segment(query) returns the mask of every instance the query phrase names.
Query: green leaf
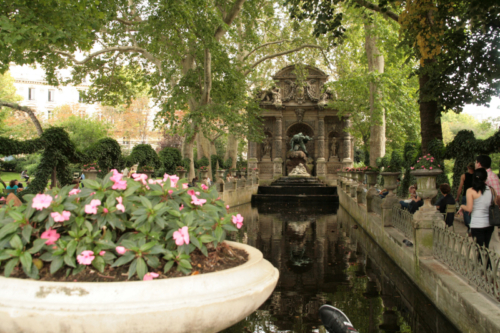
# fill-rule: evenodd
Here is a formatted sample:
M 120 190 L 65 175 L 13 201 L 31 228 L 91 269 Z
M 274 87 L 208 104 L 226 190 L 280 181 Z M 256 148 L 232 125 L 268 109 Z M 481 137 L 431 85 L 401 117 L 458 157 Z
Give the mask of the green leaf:
M 64 255 L 64 263 L 69 266 L 74 268 L 76 267 L 76 263 L 75 258 L 72 254 L 71 256 L 68 252 Z
M 154 246 L 150 249 L 149 254 L 155 254 L 166 253 L 166 251 L 163 247 L 162 245 L 156 245 Z
M 190 238 L 191 243 L 197 247 L 198 248 L 200 248 L 201 245 L 199 241 L 196 237 L 192 236 Z
M 82 271 L 86 268 L 86 265 L 78 265 L 78 267 L 74 269 L 73 268 L 72 275 L 76 275 Z
M 56 256 L 51 263 L 50 268 L 50 273 L 53 274 L 57 272 L 62 266 L 64 262 L 63 257 L 61 256 Z
M 171 269 L 175 262 L 176 261 L 170 260 L 172 261 L 168 261 L 165 265 L 164 268 L 163 272 L 164 270 L 164 273 L 166 273 Z
M 104 272 L 105 264 L 104 258 L 101 256 L 96 256 L 94 260 L 93 259 L 92 264 L 100 273 Z
M 146 252 L 150 249 L 155 245 L 157 244 L 157 241 L 153 241 L 149 242 L 141 246 L 140 249 L 141 252 Z
M 108 249 L 112 249 L 116 248 L 116 243 L 115 245 L 112 241 L 105 239 L 104 240 L 100 240 L 95 243 L 101 245 L 102 249 L 106 250 Z
M 184 259 L 182 260 L 180 260 L 179 263 L 180 266 L 187 269 L 192 269 L 192 267 L 189 261 Z
M 24 226 L 23 230 L 22 231 L 22 236 L 24 240 L 28 243 L 30 242 L 30 240 L 32 232 L 33 229 L 31 225 L 27 224 L 29 225 Z
M 9 211 L 8 215 L 13 219 L 16 221 L 24 221 L 24 217 L 20 212 L 14 211 Z
M 139 198 L 143 205 L 149 209 L 152 209 L 153 207 L 151 201 L 144 196 L 140 196 Z M 142 280 L 142 277 L 141 278 Z
M 66 252 L 71 256 L 73 256 L 76 250 L 77 246 L 77 242 L 76 240 L 72 240 L 67 244 L 66 248 Z M 76 266 L 71 266 L 74 267 Z
M 20 258 L 16 257 L 7 262 L 6 266 L 5 264 L 4 275 L 5 277 L 9 277 L 11 273 L 14 268 L 18 263 Z
M 131 264 L 129 268 L 128 275 L 128 279 L 129 279 L 136 273 L 137 265 L 137 259 L 135 259 Z
M 12 255 L 11 254 L 6 252 L 7 251 L 0 251 L 0 261 L 4 261 L 3 260 L 12 258 Z
M 19 227 L 19 223 L 13 222 L 8 224 L 7 224 L 3 227 L 0 230 L 0 240 L 4 238 L 6 236 L 16 231 L 17 231 L 18 227 Z
M 95 190 L 99 189 L 101 185 L 95 180 L 86 180 L 88 179 L 82 181 L 85 187 L 90 188 Z
M 19 257 L 20 260 L 24 270 L 29 273 L 30 271 L 31 273 L 32 262 L 32 258 L 29 252 L 23 252 Z
M 119 258 L 113 263 L 111 267 L 118 267 L 130 262 L 131 261 L 135 258 L 135 253 L 131 252 L 132 251 L 127 251 L 124 255 Z
M 148 266 L 155 268 L 157 268 L 158 267 L 160 262 L 159 261 L 158 257 L 157 257 L 153 255 L 146 255 L 145 258 L 147 262 Z
M 170 209 L 169 211 L 168 209 L 168 213 L 176 217 L 180 217 L 181 215 L 182 214 L 178 211 Z
M 36 239 L 33 243 L 33 247 L 27 251 L 30 252 L 28 253 L 34 254 L 40 251 L 43 247 L 45 245 L 46 239 Z
M 138 259 L 137 257 L 137 273 L 140 280 L 142 280 L 145 274 L 148 273 L 147 265 L 146 264 L 143 258 L 139 257 Z
M 16 234 L 11 238 L 10 242 L 11 246 L 16 249 L 21 250 L 23 249 L 23 245 L 22 241 L 18 235 Z
M 202 234 L 204 235 L 201 235 L 199 239 L 200 241 L 200 242 L 204 243 L 208 243 L 213 241 L 216 239 L 212 236 L 207 234 Z

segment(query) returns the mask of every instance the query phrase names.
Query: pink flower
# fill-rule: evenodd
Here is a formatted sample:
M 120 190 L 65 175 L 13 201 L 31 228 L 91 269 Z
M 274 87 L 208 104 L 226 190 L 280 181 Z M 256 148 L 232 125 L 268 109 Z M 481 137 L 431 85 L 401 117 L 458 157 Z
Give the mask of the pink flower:
M 5 200 L 5 197 L 1 197 L 0 200 Z
M 440 165 L 437 166 L 440 167 Z
M 84 265 L 90 265 L 95 258 L 94 253 L 93 251 L 87 250 L 85 251 L 84 251 L 79 255 L 77 256 L 77 260 L 79 264 Z
M 180 212 L 183 208 L 184 210 L 184 206 L 182 203 L 181 206 L 179 208 Z
M 189 190 L 188 189 L 187 194 L 191 196 L 196 195 L 200 195 L 200 192 L 196 192 L 193 190 Z
M 146 273 L 143 278 L 143 281 L 149 281 L 154 279 L 152 278 L 156 278 L 160 275 L 158 273 L 150 272 L 151 273 Z
M 122 180 L 115 182 L 112 187 L 113 190 L 126 190 L 127 186 L 127 182 L 125 180 Z
M 226 205 L 226 209 L 229 210 L 230 206 L 229 208 L 229 205 Z
M 124 212 L 125 212 L 125 208 L 123 204 L 122 205 L 123 198 L 121 197 L 117 197 L 116 199 L 118 203 L 116 206 L 117 210 Z
M 201 184 L 202 191 L 203 190 L 207 190 L 208 188 L 209 187 L 204 184 Z
M 139 174 L 135 173 L 131 175 L 133 176 L 131 177 L 133 177 L 135 181 L 139 181 L 142 182 L 143 185 L 147 185 L 146 180 L 149 177 L 145 174 Z
M 177 185 L 177 183 L 179 179 L 179 177 L 175 175 L 171 175 L 167 178 L 170 178 L 171 183 L 171 187 L 174 187 L 174 189 Z M 164 180 L 165 181 L 166 181 L 165 177 Z
M 414 170 L 414 167 L 411 167 L 411 170 Z
M 40 238 L 45 239 L 47 239 L 48 240 L 44 243 L 47 245 L 52 245 L 60 238 L 60 234 L 59 234 L 54 230 L 50 228 L 41 234 Z
M 173 239 L 174 239 L 177 246 L 180 246 L 184 244 L 189 244 L 190 242 L 190 240 L 187 226 L 185 226 L 174 232 L 173 235 Z
M 103 250 L 99 252 L 99 256 L 105 256 L 103 255 L 107 252 Z
M 117 246 L 115 249 L 117 253 L 122 255 L 126 253 L 125 252 L 128 250 L 125 247 L 121 246 Z
M 207 200 L 205 199 L 200 199 L 198 198 L 194 195 L 191 196 L 192 200 L 191 203 L 195 205 L 203 206 L 203 204 L 205 204 Z
M 109 212 L 107 208 L 103 208 L 103 212 L 106 213 L 108 213 Z
M 94 195 L 95 193 L 96 195 L 96 192 L 92 192 L 91 194 L 90 192 L 90 196 Z
M 123 174 L 121 174 L 115 169 L 110 170 L 113 172 L 113 176 L 109 178 L 111 179 L 110 180 L 116 183 L 117 182 L 118 182 L 122 180 Z
M 173 194 L 173 190 L 168 190 L 169 195 L 171 196 Z
M 236 226 L 239 230 L 243 224 L 243 222 L 244 218 L 239 214 L 235 215 L 237 216 L 232 216 L 232 221 Z
M 69 193 L 70 197 L 71 195 L 75 195 L 81 192 L 81 190 L 79 189 L 72 189 Z
M 432 170 L 434 168 L 431 167 L 428 169 Z
M 187 189 L 189 187 L 188 184 L 189 183 L 183 183 L 182 186 L 183 189 Z
M 68 211 L 63 211 L 62 214 L 61 214 L 57 212 L 53 212 L 51 213 L 51 217 L 53 218 L 55 222 L 62 222 L 67 221 L 70 219 L 71 213 Z
M 42 210 L 49 207 L 53 199 L 52 198 L 50 195 L 40 194 L 38 194 L 33 198 L 32 203 L 32 208 L 34 208 L 37 210 Z
M 425 168 L 425 166 L 423 165 L 420 167 Z
M 90 203 L 89 205 L 85 205 L 85 213 L 90 214 L 97 214 L 97 206 L 101 205 L 101 201 L 97 199 L 93 199 Z

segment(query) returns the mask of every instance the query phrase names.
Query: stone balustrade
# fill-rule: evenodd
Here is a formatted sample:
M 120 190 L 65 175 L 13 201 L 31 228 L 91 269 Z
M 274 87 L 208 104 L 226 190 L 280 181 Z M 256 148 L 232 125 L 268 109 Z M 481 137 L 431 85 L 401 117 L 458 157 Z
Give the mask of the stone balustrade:
M 223 174 L 223 170 L 219 174 L 217 178 L 215 186 L 220 194 L 221 199 L 228 205 L 231 207 L 251 202 L 253 194 L 257 194 L 258 189 L 259 181 L 258 173 L 254 172 L 250 173 L 245 177 L 239 178 L 232 178 L 229 180 L 224 180 L 222 176 Z

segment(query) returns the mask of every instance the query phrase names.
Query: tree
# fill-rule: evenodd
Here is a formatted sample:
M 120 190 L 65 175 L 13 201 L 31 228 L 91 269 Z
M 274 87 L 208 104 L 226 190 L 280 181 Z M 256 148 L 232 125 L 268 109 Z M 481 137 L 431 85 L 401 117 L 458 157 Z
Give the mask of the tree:
M 423 152 L 427 151 L 428 144 L 433 138 L 442 139 L 440 112 L 446 108 L 453 108 L 458 112 L 467 103 L 487 104 L 491 96 L 500 92 L 500 59 L 497 47 L 500 36 L 500 5 L 495 0 L 479 1 L 458 1 L 440 0 L 433 2 L 425 0 L 405 1 L 380 0 L 378 4 L 365 0 L 336 1 L 308 0 L 289 0 L 292 16 L 300 19 L 311 18 L 315 20 L 315 35 L 328 33 L 332 39 L 337 39 L 343 35 L 347 28 L 343 24 L 343 12 L 339 6 L 343 2 L 383 15 L 386 19 L 399 22 L 404 45 L 409 45 L 410 55 L 420 60 L 421 64 L 418 71 L 420 91 L 420 110 L 422 145 Z

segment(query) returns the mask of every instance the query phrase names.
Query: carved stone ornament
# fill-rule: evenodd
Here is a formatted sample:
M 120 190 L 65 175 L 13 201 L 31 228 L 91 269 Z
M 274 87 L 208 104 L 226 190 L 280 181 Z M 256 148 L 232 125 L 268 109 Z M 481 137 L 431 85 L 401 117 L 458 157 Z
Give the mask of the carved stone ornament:
M 284 90 L 284 95 L 283 102 L 287 102 L 291 100 L 294 97 L 295 93 L 296 86 L 295 82 L 294 82 L 290 80 L 286 80 L 284 81 L 285 85 Z
M 315 79 L 310 79 L 312 80 L 307 81 L 307 90 L 306 88 L 307 95 L 310 99 L 311 101 L 315 102 L 319 101 L 319 100 L 321 96 L 321 92 L 319 84 L 319 81 Z
M 307 171 L 305 167 L 301 162 L 300 164 L 295 167 L 291 172 L 289 175 L 290 176 L 297 176 L 310 177 L 310 175 Z
M 321 110 L 325 108 L 330 100 L 332 100 L 334 96 L 330 88 L 327 88 L 321 96 L 320 100 L 318 102 L 318 106 Z
M 297 118 L 297 122 L 301 123 L 303 122 L 303 118 L 305 113 L 305 110 L 303 109 L 297 108 L 299 109 L 295 109 L 296 116 Z

